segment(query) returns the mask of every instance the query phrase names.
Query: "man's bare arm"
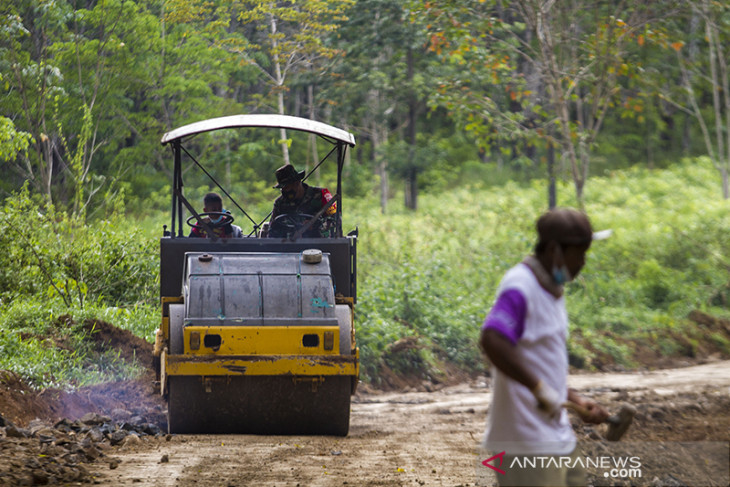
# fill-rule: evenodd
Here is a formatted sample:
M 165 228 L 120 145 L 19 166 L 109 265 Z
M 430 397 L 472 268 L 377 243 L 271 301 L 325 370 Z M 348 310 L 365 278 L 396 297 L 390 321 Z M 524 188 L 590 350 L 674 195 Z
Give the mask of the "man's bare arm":
M 528 370 L 520 360 L 515 350 L 515 345 L 501 333 L 494 329 L 487 328 L 482 330 L 480 338 L 480 344 L 482 349 L 492 364 L 508 377 L 522 384 L 530 390 L 536 389 L 539 381 L 530 370 Z

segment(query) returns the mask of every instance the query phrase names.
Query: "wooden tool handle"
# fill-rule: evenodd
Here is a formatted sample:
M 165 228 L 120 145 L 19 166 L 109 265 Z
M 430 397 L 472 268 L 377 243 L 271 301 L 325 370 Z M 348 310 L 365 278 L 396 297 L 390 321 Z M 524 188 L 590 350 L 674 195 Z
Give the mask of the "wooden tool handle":
M 564 408 L 573 410 L 577 413 L 582 417 L 590 416 L 591 413 L 584 407 L 575 403 L 567 401 L 562 404 Z M 617 415 L 614 414 L 606 418 L 605 422 L 612 424 L 617 424 L 621 422 L 621 418 Z
M 564 408 L 573 410 L 581 416 L 588 416 L 591 414 L 590 413 L 587 409 L 582 406 L 570 401 L 565 401 L 562 405 Z

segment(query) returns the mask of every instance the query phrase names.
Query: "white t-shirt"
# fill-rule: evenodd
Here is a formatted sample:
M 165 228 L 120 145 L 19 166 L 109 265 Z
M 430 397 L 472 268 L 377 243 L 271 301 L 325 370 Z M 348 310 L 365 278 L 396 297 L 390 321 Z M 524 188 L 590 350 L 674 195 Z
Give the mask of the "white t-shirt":
M 555 419 L 537 408 L 537 401 L 527 387 L 509 378 L 493 366 L 493 394 L 483 446 L 492 451 L 504 451 L 508 454 L 568 454 L 575 448 L 576 440 L 565 409 Z M 505 274 L 499 287 L 497 295 L 510 289 L 518 291 L 524 296 L 527 306 L 523 332 L 516 345 L 516 351 L 521 361 L 542 381 L 560 393 L 562 402 L 567 401 L 567 385 L 568 363 L 566 343 L 568 323 L 564 297 L 557 298 L 542 288 L 528 266 L 521 262 Z

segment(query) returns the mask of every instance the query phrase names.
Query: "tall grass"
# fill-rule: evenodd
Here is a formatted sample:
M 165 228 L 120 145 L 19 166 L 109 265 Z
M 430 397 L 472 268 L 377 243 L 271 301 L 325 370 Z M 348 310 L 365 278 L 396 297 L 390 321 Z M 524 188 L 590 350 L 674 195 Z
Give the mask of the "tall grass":
M 477 343 L 480 326 L 495 297 L 495 291 L 504 272 L 532 251 L 535 240 L 534 222 L 547 206 L 545 185 L 537 180 L 526 187 L 509 183 L 500 188 L 476 185 L 438 194 L 422 195 L 417 213 L 392 203 L 385 216 L 372 204 L 352 205 L 347 224 L 360 227 L 358 330 L 365 378 L 376 382 L 384 367 L 437 378 L 445 361 L 471 371 L 484 367 Z M 664 353 L 676 353 L 680 348 L 672 331 L 693 327 L 685 318 L 692 309 L 701 309 L 719 316 L 729 316 L 730 271 L 730 204 L 718 195 L 716 172 L 705 159 L 686 161 L 668 170 L 655 171 L 631 169 L 588 180 L 586 209 L 596 229 L 614 229 L 613 238 L 598 242 L 590 249 L 583 273 L 567 289 L 567 307 L 574 332 L 570 354 L 575 364 L 588 367 L 605 364 L 606 360 L 630 367 L 642 362 L 641 348 L 630 345 L 633 338 L 646 345 L 654 342 Z M 576 206 L 571 184 L 559 184 L 560 206 Z M 718 337 L 713 339 L 722 350 L 730 351 L 728 344 Z M 407 336 L 409 347 L 394 346 Z
M 485 366 L 477 344 L 479 328 L 495 297 L 495 291 L 504 272 L 532 251 L 535 239 L 534 222 L 546 208 L 546 189 L 543 182 L 492 184 L 488 181 L 472 181 L 469 186 L 420 195 L 418 212 L 405 209 L 399 197 L 391 200 L 384 215 L 374 195 L 344 199 L 346 232 L 359 226 L 357 330 L 363 380 L 377 383 L 384 374 L 397 373 L 438 380 L 453 370 L 478 371 Z M 730 237 L 730 203 L 719 196 L 716 172 L 707 160 L 688 160 L 665 170 L 628 169 L 589 179 L 586 189 L 586 209 L 596 229 L 613 228 L 614 236 L 591 247 L 583 273 L 567 287 L 567 304 L 572 328 L 570 346 L 571 363 L 587 368 L 616 364 L 634 367 L 647 359 L 646 351 L 661 355 L 689 355 L 701 353 L 705 342 L 723 353 L 730 353 L 729 337 L 714 330 L 700 329 L 686 319 L 691 310 L 698 309 L 719 317 L 730 317 Z M 158 322 L 158 239 L 170 216 L 161 214 L 144 218 L 116 216 L 84 226 L 33 202 L 23 191 L 0 207 L 0 218 L 10 230 L 0 237 L 0 369 L 14 370 L 37 386 L 81 384 L 138 373 L 113 356 L 98 356 L 84 345 L 83 329 L 67 323 L 81 323 L 88 318 L 102 319 L 151 341 Z M 571 185 L 559 184 L 560 206 L 576 206 Z

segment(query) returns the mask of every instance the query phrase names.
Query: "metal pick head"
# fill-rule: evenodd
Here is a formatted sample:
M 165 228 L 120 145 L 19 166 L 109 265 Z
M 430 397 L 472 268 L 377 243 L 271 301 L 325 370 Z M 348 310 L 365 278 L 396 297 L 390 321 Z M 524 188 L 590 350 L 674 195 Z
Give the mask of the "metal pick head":
M 627 431 L 632 422 L 637 411 L 634 405 L 628 404 L 623 404 L 618 413 L 608 418 L 606 422 L 610 425 L 606 434 L 606 439 L 609 441 L 619 441 Z

